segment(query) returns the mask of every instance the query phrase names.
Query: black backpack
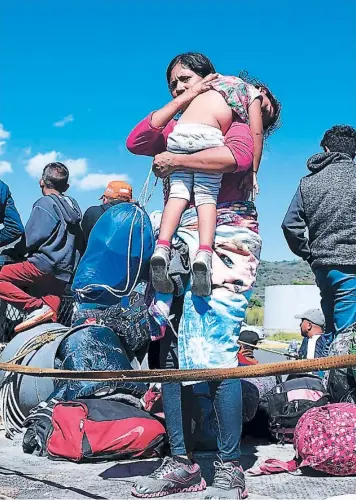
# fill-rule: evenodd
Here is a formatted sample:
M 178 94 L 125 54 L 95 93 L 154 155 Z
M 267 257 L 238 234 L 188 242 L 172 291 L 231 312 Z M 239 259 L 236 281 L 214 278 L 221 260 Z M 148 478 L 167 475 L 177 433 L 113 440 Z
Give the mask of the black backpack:
M 300 376 L 288 380 L 275 386 L 272 390 L 262 397 L 260 406 L 267 415 L 270 434 L 279 442 L 293 442 L 293 437 L 295 428 L 299 420 L 304 413 L 311 408 L 322 406 L 328 403 L 328 398 L 323 387 L 321 378 L 317 376 L 309 375 L 305 376 Z

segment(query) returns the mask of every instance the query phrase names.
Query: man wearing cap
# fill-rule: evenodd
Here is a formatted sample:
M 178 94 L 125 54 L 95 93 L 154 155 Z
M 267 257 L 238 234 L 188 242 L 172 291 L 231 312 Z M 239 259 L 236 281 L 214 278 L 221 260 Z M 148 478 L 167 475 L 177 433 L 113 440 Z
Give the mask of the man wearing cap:
M 311 359 L 323 357 L 327 354 L 327 345 L 328 335 L 324 335 L 324 329 L 325 319 L 323 313 L 318 309 L 310 309 L 294 317 L 298 319 L 301 319 L 300 328 L 303 339 L 302 344 L 299 350 L 298 355 L 299 359 Z
M 102 201 L 102 205 L 89 207 L 84 214 L 82 222 L 82 229 L 84 238 L 85 248 L 87 245 L 90 233 L 96 223 L 103 213 L 111 207 L 120 203 L 132 201 L 132 186 L 126 182 L 122 181 L 110 181 L 104 193 L 101 197 Z

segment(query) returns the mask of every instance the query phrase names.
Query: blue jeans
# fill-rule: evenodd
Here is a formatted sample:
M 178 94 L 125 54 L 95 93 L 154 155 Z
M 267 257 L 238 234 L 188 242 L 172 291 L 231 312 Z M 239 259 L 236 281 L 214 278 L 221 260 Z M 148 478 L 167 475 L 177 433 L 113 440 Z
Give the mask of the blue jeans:
M 325 317 L 326 323 L 325 331 L 337 333 L 343 331 L 356 322 L 356 266 L 345 266 L 331 267 L 327 266 L 316 268 L 314 271 L 316 277 L 316 281 L 321 293 L 321 306 Z
M 210 382 L 209 384 L 216 421 L 219 456 L 223 461 L 237 460 L 240 456 L 240 443 L 242 428 L 242 400 L 241 383 L 239 379 L 230 379 L 219 382 Z M 187 433 L 186 424 L 183 420 L 184 408 L 182 413 L 182 389 L 181 384 L 177 383 L 162 384 L 163 406 L 172 455 L 187 455 L 184 437 Z

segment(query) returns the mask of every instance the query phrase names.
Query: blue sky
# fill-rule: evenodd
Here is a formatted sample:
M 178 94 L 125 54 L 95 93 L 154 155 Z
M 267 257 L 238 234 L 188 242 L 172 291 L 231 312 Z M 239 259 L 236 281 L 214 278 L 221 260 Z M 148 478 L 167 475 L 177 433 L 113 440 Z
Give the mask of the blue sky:
M 110 175 L 130 177 L 136 197 L 151 165 L 150 159 L 132 156 L 125 148 L 126 137 L 135 124 L 151 111 L 165 104 L 170 99 L 165 80 L 165 68 L 174 56 L 184 51 L 199 51 L 209 56 L 221 74 L 235 74 L 241 69 L 246 69 L 268 84 L 283 104 L 283 127 L 269 139 L 259 177 L 261 193 L 257 202 L 263 240 L 263 258 L 269 260 L 292 259 L 280 229 L 280 224 L 301 176 L 306 174 L 305 160 L 319 150 L 319 142 L 325 130 L 334 124 L 345 123 L 356 126 L 356 101 L 354 97 L 356 48 L 355 35 L 356 4 L 353 0 L 269 1 L 268 5 L 244 0 L 227 0 L 219 4 L 216 0 L 182 0 L 178 1 L 148 0 L 13 0 L 2 3 L 0 39 L 1 54 L 0 63 L 0 138 L 2 154 L 0 158 L 0 176 L 10 187 L 22 217 L 26 221 L 33 203 L 39 197 L 38 178 L 44 161 L 56 158 L 67 160 L 74 175 L 69 193 L 76 198 L 84 209 L 97 202 Z M 161 191 L 157 189 L 150 204 L 150 209 L 161 208 Z

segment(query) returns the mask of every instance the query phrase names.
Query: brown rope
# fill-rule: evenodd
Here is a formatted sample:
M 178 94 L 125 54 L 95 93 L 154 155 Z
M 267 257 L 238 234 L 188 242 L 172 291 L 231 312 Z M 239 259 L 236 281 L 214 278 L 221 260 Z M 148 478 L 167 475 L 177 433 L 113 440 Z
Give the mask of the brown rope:
M 166 382 L 207 381 L 241 378 L 245 377 L 250 378 L 297 373 L 302 373 L 340 368 L 356 367 L 356 354 L 345 355 L 307 360 L 302 360 L 245 366 L 246 367 L 214 369 L 170 370 L 133 370 L 111 371 L 79 371 L 61 370 L 50 368 L 43 368 L 19 365 L 12 363 L 0 363 L 0 370 L 32 376 L 39 377 L 48 377 L 56 379 L 64 379 L 71 380 L 75 379 L 97 381 L 106 380 L 111 381 Z

